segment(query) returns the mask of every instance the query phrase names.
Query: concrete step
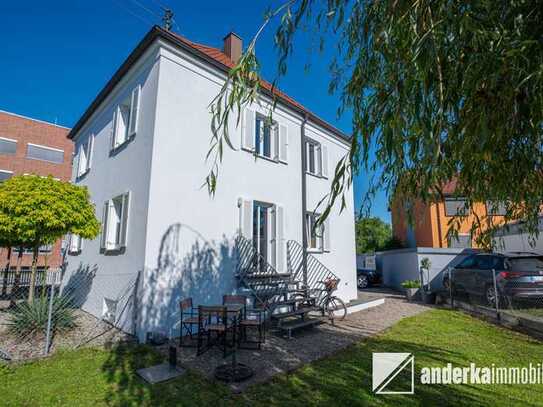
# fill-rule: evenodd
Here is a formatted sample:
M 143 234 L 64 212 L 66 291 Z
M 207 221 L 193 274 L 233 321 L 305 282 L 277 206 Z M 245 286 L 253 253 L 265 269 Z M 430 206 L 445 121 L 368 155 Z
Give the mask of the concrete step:
M 274 319 L 279 319 L 277 320 L 288 318 L 290 317 L 301 316 L 310 312 L 314 312 L 322 310 L 318 307 L 304 307 L 302 308 L 298 308 L 297 310 L 281 313 L 273 314 L 270 316 Z
M 318 318 L 308 318 L 304 319 L 297 319 L 289 321 L 284 322 L 279 328 L 280 329 L 287 332 L 290 339 L 293 331 L 301 328 L 308 327 L 312 327 L 321 324 L 322 320 Z

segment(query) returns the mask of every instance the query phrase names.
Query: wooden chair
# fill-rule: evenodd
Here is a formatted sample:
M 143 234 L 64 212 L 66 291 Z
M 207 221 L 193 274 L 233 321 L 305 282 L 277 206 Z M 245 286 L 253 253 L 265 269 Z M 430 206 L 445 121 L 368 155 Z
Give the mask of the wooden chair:
M 226 357 L 228 348 L 227 339 L 227 334 L 229 330 L 227 314 L 227 308 L 224 306 L 198 306 L 198 330 L 197 353 L 198 356 L 202 354 L 214 345 L 218 345 L 222 348 L 224 356 Z
M 192 298 L 190 297 L 180 301 L 181 324 L 180 327 L 180 347 L 194 347 L 195 345 L 193 339 L 194 333 L 192 327 L 198 325 L 199 321 L 197 311 L 193 306 Z M 184 340 L 183 332 L 184 328 L 188 335 L 191 341 L 187 344 Z
M 242 349 L 261 349 L 261 345 L 265 342 L 265 324 L 264 311 L 259 309 L 253 309 L 247 310 L 246 308 L 244 318 L 239 322 L 240 336 L 240 342 L 239 347 Z M 248 340 L 247 332 L 249 329 L 256 330 L 256 339 Z

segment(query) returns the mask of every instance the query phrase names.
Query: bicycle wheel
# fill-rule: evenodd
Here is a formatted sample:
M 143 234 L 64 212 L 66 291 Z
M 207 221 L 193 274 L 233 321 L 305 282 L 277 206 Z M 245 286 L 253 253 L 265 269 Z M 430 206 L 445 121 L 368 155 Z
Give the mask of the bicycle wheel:
M 333 321 L 336 320 L 342 321 L 347 314 L 347 308 L 343 301 L 339 298 L 335 296 L 331 296 L 325 305 L 325 314 L 328 315 L 329 319 Z

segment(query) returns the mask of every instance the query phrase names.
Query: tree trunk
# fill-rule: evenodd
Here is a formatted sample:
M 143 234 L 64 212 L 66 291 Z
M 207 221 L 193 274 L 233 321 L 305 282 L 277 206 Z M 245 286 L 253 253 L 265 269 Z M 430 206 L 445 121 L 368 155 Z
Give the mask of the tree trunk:
M 10 307 L 15 306 L 15 301 L 18 289 L 19 289 L 21 274 L 21 263 L 23 255 L 23 248 L 19 246 L 19 251 L 17 259 L 16 266 L 14 281 L 12 289 L 11 296 Z
M 29 290 L 28 301 L 29 303 L 33 302 L 36 283 L 37 262 L 38 258 L 39 250 L 39 245 L 36 245 L 33 249 L 33 257 L 31 270 L 31 274 Z

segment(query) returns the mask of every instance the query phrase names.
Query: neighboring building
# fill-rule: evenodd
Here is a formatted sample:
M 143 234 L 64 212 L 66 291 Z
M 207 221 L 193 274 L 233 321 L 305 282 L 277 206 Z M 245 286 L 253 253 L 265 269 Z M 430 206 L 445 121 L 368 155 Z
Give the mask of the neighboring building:
M 136 331 L 141 340 L 147 331 L 160 330 L 171 333 L 178 319 L 178 306 L 180 298 L 192 296 L 195 304 L 220 303 L 224 294 L 240 290 L 235 275 L 237 256 L 234 249 L 234 239 L 239 233 L 252 242 L 254 249 L 279 272 L 287 272 L 287 240 L 301 242 L 303 227 L 307 227 L 309 252 L 342 279 L 337 294 L 346 301 L 357 298 L 353 194 L 348 192 L 345 211 L 339 215 L 339 207 L 332 212 L 321 233 L 315 233 L 311 226 L 315 218 L 311 212 L 328 192 L 336 163 L 348 153 L 350 142 L 346 136 L 279 91 L 274 91 L 278 99 L 271 126 L 263 119 L 271 102 L 271 85 L 262 83 L 261 105 L 244 107 L 241 128 L 231 128 L 230 137 L 237 150 L 225 149 L 215 196 L 211 198 L 203 184 L 211 164 L 205 162 L 211 137 L 209 105 L 223 86 L 228 71 L 241 54 L 242 40 L 232 33 L 225 38 L 224 51 L 198 44 L 155 26 L 138 45 L 93 102 L 68 135 L 75 141 L 77 154 L 72 179 L 78 185 L 87 185 L 96 207 L 96 216 L 104 221 L 101 236 L 95 240 L 82 242 L 75 236 L 70 245 L 65 286 L 81 289 L 79 281 L 86 281 L 81 301 L 84 309 L 98 316 L 116 314 L 119 326 L 128 331 Z M 124 291 L 137 281 L 139 289 L 135 303 L 123 305 Z M 305 177 L 308 213 L 303 214 L 302 183 Z M 302 171 L 302 150 L 307 158 L 306 172 Z
M 34 174 L 42 176 L 50 176 L 65 181 L 70 181 L 73 150 L 73 142 L 66 137 L 70 129 L 65 127 L 25 117 L 12 113 L 0 111 L 0 183 L 16 175 Z M 59 241 L 51 246 L 45 246 L 40 249 L 40 254 L 37 265 L 41 267 L 46 264 L 52 268 L 61 266 L 61 242 Z M 21 267 L 30 267 L 32 262 L 32 251 L 24 251 L 21 261 Z M 0 248 L 0 264 L 7 264 L 10 251 L 6 248 Z M 18 251 L 12 250 L 12 258 L 11 265 L 14 266 Z
M 391 203 L 391 212 L 393 235 L 409 247 L 450 248 L 468 248 L 477 247 L 470 234 L 470 229 L 476 215 L 481 218 L 485 217 L 495 225 L 504 224 L 505 208 L 501 205 L 493 205 L 489 203 L 479 203 L 473 206 L 469 211 L 465 209 L 465 200 L 454 196 L 456 182 L 451 182 L 443 188 L 444 200 L 428 204 L 423 203 L 419 201 L 415 203 L 412 213 L 413 221 L 411 226 L 408 221 L 407 208 L 398 198 Z M 459 230 L 458 238 L 451 241 L 446 237 L 449 226 L 449 222 L 457 213 L 465 215 Z

